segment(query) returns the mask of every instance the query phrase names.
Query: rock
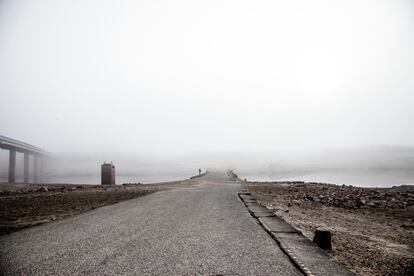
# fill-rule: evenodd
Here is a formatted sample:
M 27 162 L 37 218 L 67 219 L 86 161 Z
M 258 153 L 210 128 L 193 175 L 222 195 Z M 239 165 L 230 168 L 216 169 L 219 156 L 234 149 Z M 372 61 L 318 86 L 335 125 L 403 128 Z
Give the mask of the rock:
M 324 199 L 324 196 L 323 195 L 319 195 L 319 199 Z
M 314 196 L 310 199 L 315 202 L 320 202 L 321 200 L 320 201 L 319 197 Z
M 301 202 L 297 200 L 293 200 L 292 202 L 298 205 L 301 205 Z
M 49 190 L 45 187 L 41 187 L 39 190 L 39 191 L 44 192 L 48 192 Z
M 372 201 L 368 203 L 367 206 L 374 207 L 376 205 L 374 201 L 373 203 Z
M 364 198 L 359 198 L 358 201 L 359 204 L 364 205 L 366 204 L 366 199 Z

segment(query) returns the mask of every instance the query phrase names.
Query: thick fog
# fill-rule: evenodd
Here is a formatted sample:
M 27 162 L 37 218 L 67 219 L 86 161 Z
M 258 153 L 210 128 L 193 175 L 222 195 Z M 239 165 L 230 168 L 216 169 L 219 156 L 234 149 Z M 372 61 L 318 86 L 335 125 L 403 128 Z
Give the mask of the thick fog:
M 249 174 L 281 172 L 288 167 L 290 172 L 336 165 L 341 168 L 350 163 L 368 167 L 380 159 L 387 163 L 385 167 L 409 172 L 414 162 L 414 107 L 414 1 L 365 0 L 351 1 L 137 1 L 1 0 L 0 5 L 0 134 L 44 148 L 54 155 L 54 173 L 78 174 L 98 171 L 100 162 L 113 160 L 123 174 L 143 174 L 161 169 L 186 175 L 202 167 L 234 168 Z M 1 161 L 7 160 L 7 151 L 0 150 Z M 373 156 L 371 161 L 355 162 L 365 156 Z M 6 161 L 0 166 L 4 176 Z M 390 159 L 389 151 L 395 152 Z

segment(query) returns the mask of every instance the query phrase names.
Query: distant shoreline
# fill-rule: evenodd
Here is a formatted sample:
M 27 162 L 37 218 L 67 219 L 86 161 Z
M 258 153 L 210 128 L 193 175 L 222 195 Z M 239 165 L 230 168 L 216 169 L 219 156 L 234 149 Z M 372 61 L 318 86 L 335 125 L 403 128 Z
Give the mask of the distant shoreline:
M 311 183 L 323 183 L 337 185 L 351 185 L 357 187 L 384 188 L 389 188 L 395 186 L 410 185 L 414 185 L 414 171 L 388 171 L 384 172 L 370 171 L 362 171 L 350 172 L 346 171 L 342 172 L 334 171 L 320 171 L 318 172 L 292 172 L 270 173 L 238 173 L 241 179 L 246 179 L 250 181 L 270 182 L 291 181 L 301 181 Z

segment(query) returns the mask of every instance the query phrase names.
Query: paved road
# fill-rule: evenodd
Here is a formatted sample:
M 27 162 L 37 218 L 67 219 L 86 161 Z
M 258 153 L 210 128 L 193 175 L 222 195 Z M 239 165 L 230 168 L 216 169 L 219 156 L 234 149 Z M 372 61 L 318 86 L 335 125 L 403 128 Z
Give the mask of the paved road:
M 241 184 L 230 182 L 224 174 L 210 174 L 197 180 L 197 186 L 190 188 L 182 188 L 159 192 L 143 197 L 100 208 L 87 213 L 14 233 L 0 238 L 0 275 L 196 275 L 301 275 L 277 245 L 250 215 L 237 196 Z

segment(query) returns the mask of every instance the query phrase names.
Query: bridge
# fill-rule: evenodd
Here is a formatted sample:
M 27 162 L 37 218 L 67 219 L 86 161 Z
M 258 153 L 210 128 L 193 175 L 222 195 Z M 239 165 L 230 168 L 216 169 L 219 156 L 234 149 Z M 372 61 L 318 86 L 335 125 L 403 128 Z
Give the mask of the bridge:
M 30 179 L 29 171 L 30 161 L 30 156 L 33 156 L 33 179 L 35 183 L 39 183 L 42 170 L 42 166 L 44 158 L 50 154 L 48 152 L 42 149 L 26 143 L 10 138 L 0 135 L 0 148 L 2 149 L 9 150 L 9 158 L 8 181 L 10 183 L 15 183 L 16 179 L 16 153 L 19 152 L 24 154 L 24 183 L 29 183 Z

